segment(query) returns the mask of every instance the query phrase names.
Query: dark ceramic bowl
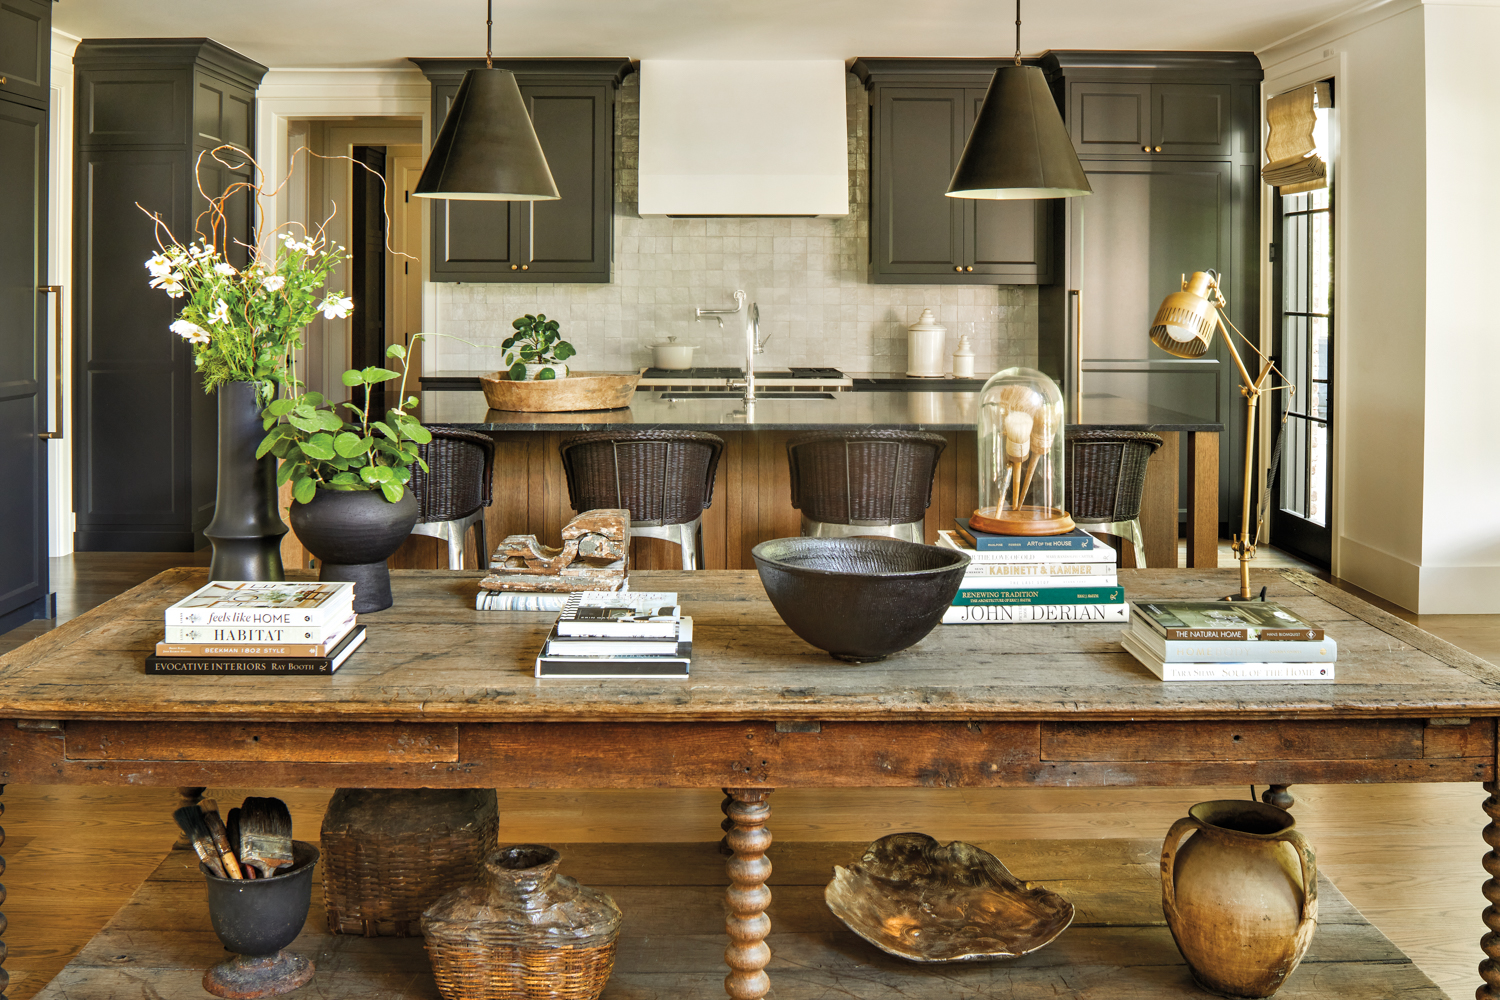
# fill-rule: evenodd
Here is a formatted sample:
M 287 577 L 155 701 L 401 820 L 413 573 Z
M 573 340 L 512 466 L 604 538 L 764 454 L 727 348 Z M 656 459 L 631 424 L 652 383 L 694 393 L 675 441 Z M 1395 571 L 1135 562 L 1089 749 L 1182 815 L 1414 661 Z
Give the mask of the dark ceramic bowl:
M 273 955 L 293 941 L 301 931 L 309 914 L 313 871 L 319 856 L 319 848 L 307 842 L 293 841 L 293 864 L 287 873 L 264 879 L 240 880 L 217 877 L 200 864 L 206 878 L 210 916 L 214 930 L 227 949 L 240 955 L 259 956 Z
M 955 550 L 885 538 L 821 538 L 797 537 L 764 541 L 751 550 L 764 587 L 778 614 L 797 636 L 840 659 L 855 662 L 875 661 L 916 644 L 938 624 L 957 593 L 970 558 Z

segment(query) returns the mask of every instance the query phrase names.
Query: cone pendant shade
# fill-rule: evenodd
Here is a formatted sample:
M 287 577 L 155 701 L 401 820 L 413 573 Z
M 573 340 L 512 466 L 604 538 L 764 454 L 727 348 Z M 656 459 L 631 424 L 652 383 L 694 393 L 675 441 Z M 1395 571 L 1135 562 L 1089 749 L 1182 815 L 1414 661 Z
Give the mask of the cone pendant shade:
M 463 200 L 529 201 L 558 199 L 559 194 L 512 72 L 500 69 L 477 69 L 466 72 L 412 194 L 418 197 Z
M 1042 70 L 1034 66 L 1006 65 L 996 71 L 946 194 L 950 197 L 976 199 L 1044 199 L 1092 194 L 1091 188 L 1067 132 Z

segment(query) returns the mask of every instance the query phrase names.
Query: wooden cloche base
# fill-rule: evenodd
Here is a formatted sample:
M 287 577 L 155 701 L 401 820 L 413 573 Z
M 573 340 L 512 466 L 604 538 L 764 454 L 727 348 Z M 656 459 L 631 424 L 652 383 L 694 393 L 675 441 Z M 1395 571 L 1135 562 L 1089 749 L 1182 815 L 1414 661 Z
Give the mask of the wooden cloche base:
M 1027 506 L 1003 510 L 992 507 L 977 509 L 969 520 L 970 526 L 980 531 L 997 534 L 1024 536 L 1046 536 L 1066 533 L 1075 529 L 1075 523 L 1067 512 L 1056 508 L 1033 506 Z

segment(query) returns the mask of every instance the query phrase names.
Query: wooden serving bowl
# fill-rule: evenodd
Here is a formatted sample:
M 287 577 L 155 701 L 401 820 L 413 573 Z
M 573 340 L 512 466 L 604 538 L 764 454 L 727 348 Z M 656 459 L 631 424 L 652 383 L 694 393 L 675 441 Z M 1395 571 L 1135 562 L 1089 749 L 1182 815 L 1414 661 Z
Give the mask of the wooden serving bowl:
M 497 371 L 480 379 L 485 398 L 492 409 L 512 411 L 553 412 L 619 409 L 629 406 L 640 375 L 570 373 L 566 378 L 542 381 L 511 381 L 505 371 Z

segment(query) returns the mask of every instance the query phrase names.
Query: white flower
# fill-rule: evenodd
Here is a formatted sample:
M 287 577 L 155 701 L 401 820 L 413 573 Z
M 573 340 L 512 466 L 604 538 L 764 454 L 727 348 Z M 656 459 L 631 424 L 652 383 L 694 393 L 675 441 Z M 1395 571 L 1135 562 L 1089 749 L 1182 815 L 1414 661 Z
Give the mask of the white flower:
M 331 293 L 318 307 L 326 319 L 339 318 L 347 318 L 353 306 L 352 298 L 338 296 Z
M 210 334 L 206 330 L 187 320 L 179 319 L 170 324 L 169 330 L 183 337 L 187 341 L 194 344 L 206 344 L 210 342 Z
M 208 316 L 209 321 L 218 324 L 223 324 L 229 322 L 229 307 L 227 302 L 223 298 L 218 298 L 215 307 L 210 312 Z
M 182 275 L 176 272 L 155 276 L 149 283 L 149 287 L 160 288 L 170 296 L 174 298 L 181 297 L 185 289 L 181 283 Z
M 214 265 L 214 270 L 218 273 L 225 276 L 233 276 L 237 274 L 236 270 L 233 266 L 226 262 L 220 262 Z
M 285 277 L 278 275 L 270 275 L 264 279 L 263 284 L 266 290 L 273 292 L 281 290 L 285 284 Z
M 158 253 L 148 260 L 145 264 L 146 269 L 151 273 L 153 277 L 162 277 L 170 273 L 172 267 L 172 263 L 165 255 Z

